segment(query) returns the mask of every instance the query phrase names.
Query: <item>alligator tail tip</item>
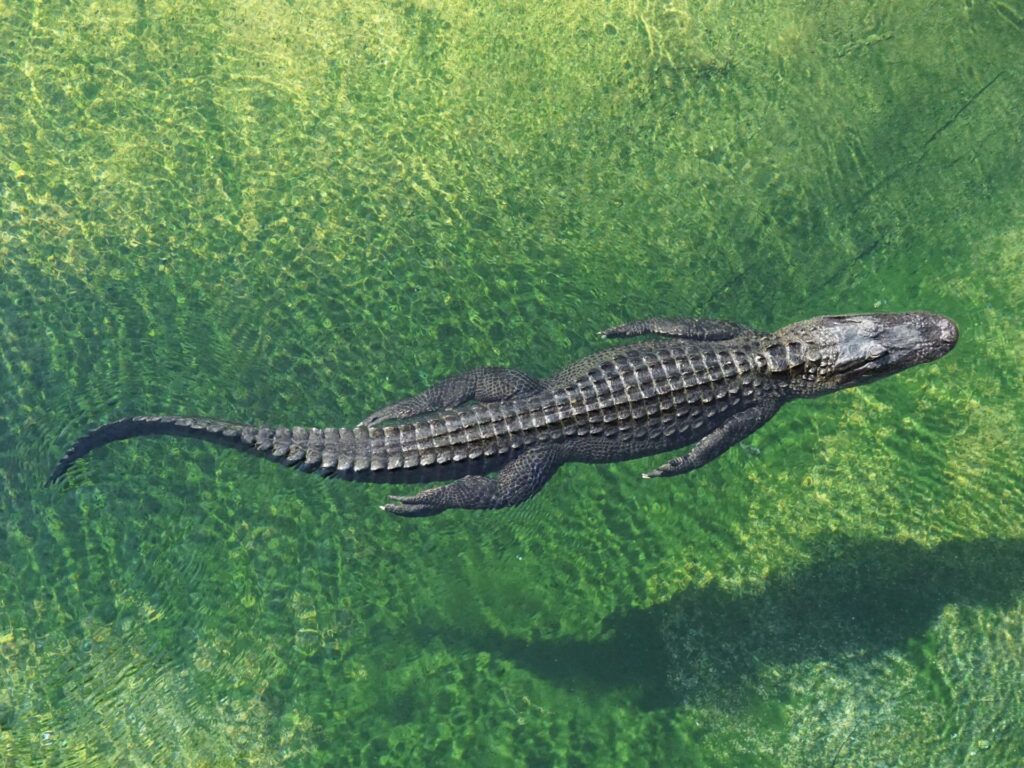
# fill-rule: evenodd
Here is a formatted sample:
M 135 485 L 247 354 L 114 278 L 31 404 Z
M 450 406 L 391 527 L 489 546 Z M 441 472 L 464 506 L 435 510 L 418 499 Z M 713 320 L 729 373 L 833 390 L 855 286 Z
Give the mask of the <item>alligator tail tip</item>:
M 63 462 L 59 462 L 52 471 L 44 483 L 44 487 L 49 487 L 58 483 L 65 474 L 70 465 L 64 465 Z

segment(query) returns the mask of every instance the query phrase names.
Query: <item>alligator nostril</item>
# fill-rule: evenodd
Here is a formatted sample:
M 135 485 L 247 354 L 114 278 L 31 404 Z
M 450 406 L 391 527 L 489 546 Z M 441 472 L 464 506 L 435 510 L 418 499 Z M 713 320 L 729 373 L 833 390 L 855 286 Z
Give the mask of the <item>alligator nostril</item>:
M 940 325 L 939 334 L 941 341 L 952 346 L 958 341 L 959 334 L 957 326 L 952 321 L 947 318 L 942 318 Z

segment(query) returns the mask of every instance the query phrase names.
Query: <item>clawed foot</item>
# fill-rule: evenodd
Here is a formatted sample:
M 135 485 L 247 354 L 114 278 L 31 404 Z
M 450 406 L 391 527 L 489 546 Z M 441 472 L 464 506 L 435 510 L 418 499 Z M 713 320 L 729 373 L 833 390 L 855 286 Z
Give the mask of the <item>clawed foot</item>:
M 403 496 L 389 495 L 389 500 L 396 503 L 391 503 L 381 506 L 381 509 L 398 516 L 409 517 L 419 517 L 437 515 L 444 510 L 428 503 L 424 503 L 423 496 L 426 492 L 410 496 Z
M 605 339 L 612 338 L 617 338 L 627 336 L 632 334 L 627 333 L 627 327 L 623 324 L 622 326 L 618 326 L 598 332 L 598 336 Z
M 682 474 L 689 471 L 693 468 L 686 465 L 687 463 L 685 455 L 672 460 L 648 472 L 642 473 L 642 478 L 647 479 Z
M 660 477 L 664 475 L 667 468 L 667 464 L 663 466 L 645 473 L 641 475 L 643 479 L 650 479 Z
M 408 418 L 417 414 L 415 407 L 405 401 L 400 401 L 372 413 L 362 420 L 357 426 L 370 428 L 384 421 Z

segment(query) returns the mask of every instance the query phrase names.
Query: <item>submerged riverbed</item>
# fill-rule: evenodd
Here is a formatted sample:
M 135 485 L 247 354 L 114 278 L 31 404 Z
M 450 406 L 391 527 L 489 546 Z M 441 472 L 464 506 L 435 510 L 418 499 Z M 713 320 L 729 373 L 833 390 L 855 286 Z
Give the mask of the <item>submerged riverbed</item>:
M 1024 325 L 1024 6 L 1013 2 L 519 2 L 435 2 L 0 5 L 0 762 L 11 765 L 386 765 L 1011 766 L 1024 761 L 1024 458 Z M 959 322 L 961 342 L 947 358 L 865 388 L 788 405 L 764 429 L 705 468 L 681 478 L 642 481 L 656 460 L 563 468 L 536 498 L 513 510 L 399 520 L 378 510 L 390 488 L 324 481 L 216 447 L 168 438 L 117 443 L 83 460 L 59 488 L 42 486 L 54 463 L 77 435 L 101 422 L 137 413 L 177 413 L 265 423 L 343 426 L 446 375 L 480 365 L 509 365 L 542 376 L 606 344 L 596 331 L 648 315 L 709 315 L 768 330 L 821 313 L 920 310 L 944 313 Z

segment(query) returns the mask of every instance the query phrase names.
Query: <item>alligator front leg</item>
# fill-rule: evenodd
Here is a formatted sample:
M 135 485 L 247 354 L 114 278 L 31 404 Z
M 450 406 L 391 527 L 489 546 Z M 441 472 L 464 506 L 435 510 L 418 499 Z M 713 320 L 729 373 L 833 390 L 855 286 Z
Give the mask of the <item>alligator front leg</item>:
M 482 402 L 494 402 L 539 392 L 542 388 L 541 383 L 527 374 L 511 368 L 483 367 L 443 379 L 423 392 L 392 404 L 369 415 L 358 425 L 368 427 L 385 420 L 409 418 L 448 408 L 452 408 L 471 400 Z
M 530 449 L 511 460 L 495 477 L 471 475 L 449 484 L 429 489 L 411 496 L 390 496 L 391 503 L 381 508 L 397 515 L 414 517 L 435 515 L 449 508 L 480 509 L 491 509 L 518 505 L 537 493 L 552 476 L 560 465 L 562 460 L 558 446 L 546 445 Z
M 711 341 L 724 340 L 747 335 L 757 335 L 754 330 L 741 324 L 704 318 L 651 318 L 628 323 L 600 332 L 601 337 L 612 338 L 628 337 L 647 334 L 661 335 L 699 341 Z
M 677 457 L 648 473 L 643 474 L 643 478 L 664 477 L 686 473 L 700 467 L 718 457 L 728 449 L 750 435 L 768 421 L 779 409 L 782 403 L 774 399 L 738 413 L 707 435 L 695 443 L 692 449 L 684 456 Z

